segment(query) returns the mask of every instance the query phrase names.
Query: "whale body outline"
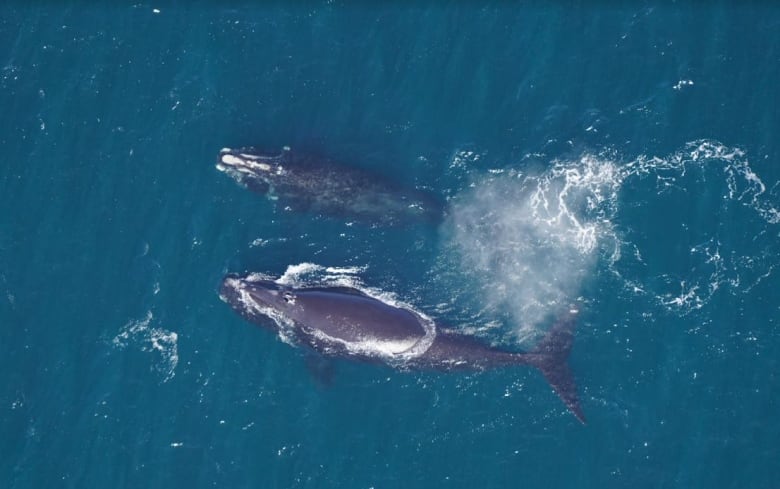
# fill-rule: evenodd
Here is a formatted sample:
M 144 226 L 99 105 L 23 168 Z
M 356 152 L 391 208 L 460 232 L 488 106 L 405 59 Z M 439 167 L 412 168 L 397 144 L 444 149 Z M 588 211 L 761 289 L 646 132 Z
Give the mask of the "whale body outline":
M 286 145 L 279 154 L 268 154 L 251 147 L 233 149 L 224 147 L 218 155 L 216 168 L 224 172 L 249 189 L 268 196 L 272 200 L 277 201 L 288 210 L 331 216 L 338 216 L 370 224 L 391 226 L 412 222 L 440 222 L 444 213 L 444 203 L 431 193 L 417 188 L 402 185 L 379 173 L 362 168 L 346 165 L 332 160 L 293 150 Z
M 527 365 L 538 369 L 572 414 L 582 423 L 586 422 L 578 397 L 575 381 L 568 363 L 578 311 L 573 307 L 560 317 L 535 348 L 527 352 L 508 351 L 490 346 L 473 337 L 435 324 L 426 317 L 412 310 L 390 304 L 354 288 L 325 286 L 290 287 L 267 278 L 242 277 L 232 274 L 223 278 L 219 297 L 249 322 L 272 328 L 288 343 L 304 346 L 327 357 L 339 357 L 374 363 L 383 363 L 400 370 L 478 371 L 496 368 Z

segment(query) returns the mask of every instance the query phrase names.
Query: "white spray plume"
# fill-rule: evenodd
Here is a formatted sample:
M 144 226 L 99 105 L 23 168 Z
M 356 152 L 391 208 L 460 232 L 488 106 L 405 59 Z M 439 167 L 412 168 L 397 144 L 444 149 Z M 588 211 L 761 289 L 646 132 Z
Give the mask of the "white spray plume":
M 576 298 L 582 282 L 594 265 L 602 237 L 612 235 L 607 209 L 619 187 L 615 164 L 589 155 L 573 162 L 554 162 L 553 168 L 540 175 L 523 175 L 500 173 L 473 185 L 469 191 L 455 199 L 446 228 L 463 270 L 486 291 L 482 299 L 488 311 L 509 314 L 521 342 L 535 338 L 538 326 L 552 313 L 561 310 Z

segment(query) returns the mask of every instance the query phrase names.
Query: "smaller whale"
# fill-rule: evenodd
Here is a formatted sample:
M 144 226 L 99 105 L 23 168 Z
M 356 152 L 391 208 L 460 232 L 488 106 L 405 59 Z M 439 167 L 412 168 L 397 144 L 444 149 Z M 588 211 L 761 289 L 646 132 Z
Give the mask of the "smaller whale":
M 443 204 L 430 193 L 400 185 L 372 172 L 293 152 L 289 147 L 284 147 L 282 153 L 277 155 L 265 155 L 252 148 L 229 149 L 224 147 L 219 154 L 216 167 L 250 189 L 265 194 L 291 210 L 343 217 L 372 224 L 393 225 L 416 221 L 439 222 L 443 213 Z
M 580 422 L 586 423 L 580 406 L 573 377 L 567 362 L 572 345 L 576 311 L 572 309 L 558 321 L 531 352 L 512 352 L 489 346 L 469 336 L 435 325 L 433 321 L 414 310 L 389 304 L 351 287 L 315 287 L 295 288 L 279 284 L 275 281 L 250 275 L 243 278 L 229 274 L 221 284 L 220 297 L 247 320 L 273 329 L 287 342 L 304 346 L 325 356 L 341 357 L 375 363 L 383 363 L 399 369 L 438 370 L 442 371 L 475 370 L 523 365 L 535 367 L 540 371 L 570 411 Z

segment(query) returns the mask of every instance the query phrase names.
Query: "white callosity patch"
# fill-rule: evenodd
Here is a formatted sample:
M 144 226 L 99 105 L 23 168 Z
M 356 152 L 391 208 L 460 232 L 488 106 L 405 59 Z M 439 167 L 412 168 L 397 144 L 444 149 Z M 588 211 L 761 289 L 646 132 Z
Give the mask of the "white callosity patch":
M 154 316 L 149 310 L 143 319 L 130 321 L 123 326 L 120 332 L 113 338 L 112 343 L 116 348 L 123 349 L 132 344 L 139 346 L 142 351 L 155 352 L 160 356 L 160 361 L 154 365 L 154 370 L 158 371 L 163 377 L 163 383 L 175 377 L 175 370 L 179 360 L 177 343 L 178 339 L 177 333 L 157 327 L 150 327 Z
M 225 154 L 220 157 L 220 162 L 216 167 L 222 171 L 232 170 L 245 173 L 256 173 L 257 170 L 264 172 L 269 172 L 273 168 L 270 164 L 262 162 L 258 162 L 256 157 L 252 158 L 238 157 L 232 154 Z

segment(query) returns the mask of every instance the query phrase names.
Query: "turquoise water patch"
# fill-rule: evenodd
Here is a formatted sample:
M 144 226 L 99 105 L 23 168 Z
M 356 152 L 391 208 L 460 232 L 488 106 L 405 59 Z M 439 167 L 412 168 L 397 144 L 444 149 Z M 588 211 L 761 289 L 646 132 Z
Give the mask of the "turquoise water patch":
M 12 3 L 0 8 L 0 165 L 0 484 L 4 487 L 599 487 L 770 487 L 778 481 L 777 317 L 780 187 L 777 98 L 780 9 L 770 5 L 649 7 L 645 6 L 481 5 L 381 7 L 323 4 L 222 7 L 211 5 L 66 6 Z M 436 320 L 499 347 L 519 350 L 533 346 L 561 309 L 575 302 L 581 310 L 571 361 L 588 425 L 580 426 L 536 371 L 521 368 L 479 373 L 412 372 L 339 361 L 327 386 L 311 374 L 306 353 L 236 316 L 218 297 L 224 274 L 256 272 L 278 277 L 295 270 L 331 268 Z M 436 194 L 447 203 L 442 221 L 383 227 L 339 216 L 296 212 L 237 185 L 214 167 L 221 148 L 255 146 L 277 153 L 284 145 L 383 175 L 402 186 Z

